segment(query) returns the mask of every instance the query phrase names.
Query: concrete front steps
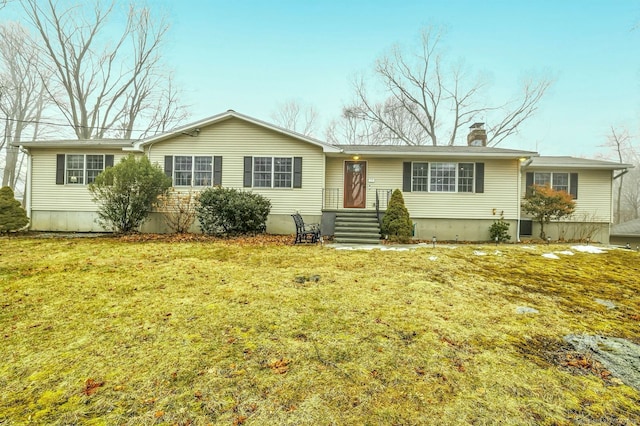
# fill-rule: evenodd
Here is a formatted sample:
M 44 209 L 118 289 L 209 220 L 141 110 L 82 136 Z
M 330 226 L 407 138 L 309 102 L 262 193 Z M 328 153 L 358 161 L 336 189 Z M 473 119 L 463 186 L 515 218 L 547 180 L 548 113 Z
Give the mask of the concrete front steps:
M 368 210 L 341 210 L 336 213 L 334 233 L 334 239 L 336 243 L 345 244 L 380 244 L 380 240 L 381 234 L 376 212 Z

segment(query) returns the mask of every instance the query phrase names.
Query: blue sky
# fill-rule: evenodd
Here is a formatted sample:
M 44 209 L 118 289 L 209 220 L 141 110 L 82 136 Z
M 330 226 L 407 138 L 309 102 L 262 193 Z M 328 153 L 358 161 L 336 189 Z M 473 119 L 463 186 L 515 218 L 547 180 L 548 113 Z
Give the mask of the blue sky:
M 342 106 L 352 99 L 351 79 L 358 73 L 370 70 L 375 59 L 395 43 L 409 45 L 415 42 L 421 28 L 427 25 L 439 25 L 448 28 L 445 42 L 449 57 L 463 59 L 467 65 L 491 76 L 491 97 L 500 100 L 515 94 L 521 77 L 533 74 L 552 75 L 556 81 L 540 105 L 540 111 L 521 130 L 521 134 L 502 142 L 501 147 L 536 150 L 545 155 L 594 156 L 606 140 L 610 126 L 627 126 L 635 135 L 640 128 L 640 29 L 632 30 L 640 21 L 640 4 L 637 0 L 475 1 L 228 1 L 148 0 L 150 7 L 169 14 L 171 25 L 166 51 L 194 121 L 230 109 L 268 121 L 279 104 L 292 99 L 317 108 L 324 124 L 339 116 Z

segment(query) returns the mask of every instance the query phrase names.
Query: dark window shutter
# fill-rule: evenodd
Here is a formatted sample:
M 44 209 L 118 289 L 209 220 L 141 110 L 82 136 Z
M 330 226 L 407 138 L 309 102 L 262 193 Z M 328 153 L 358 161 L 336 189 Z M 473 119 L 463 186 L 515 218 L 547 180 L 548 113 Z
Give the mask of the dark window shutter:
M 302 186 L 302 157 L 294 157 L 293 170 L 293 187 L 296 188 L 301 188 Z
M 532 172 L 527 172 L 526 175 L 526 180 L 525 184 L 526 188 L 526 196 L 528 196 L 532 195 L 532 188 L 534 181 L 534 173 Z
M 105 155 L 105 169 L 108 167 L 113 167 L 114 163 L 114 155 Z
M 577 199 L 578 197 L 578 173 L 571 173 L 570 176 L 570 185 L 569 192 L 573 199 Z
M 403 162 L 403 192 L 411 192 L 412 188 L 412 163 L 410 162 Z
M 251 187 L 252 185 L 252 157 L 248 156 L 249 157 L 244 157 L 244 179 L 243 186 L 246 187 Z
M 213 185 L 216 186 L 221 186 L 222 184 L 222 156 L 214 156 L 213 160 Z
M 165 156 L 164 159 L 164 169 L 165 175 L 172 178 L 173 161 L 173 157 L 171 156 Z
M 64 184 L 65 164 L 65 154 L 57 154 L 56 163 L 56 184 L 60 185 Z
M 483 163 L 475 163 L 475 192 L 478 193 L 484 193 L 484 176 L 485 164 Z

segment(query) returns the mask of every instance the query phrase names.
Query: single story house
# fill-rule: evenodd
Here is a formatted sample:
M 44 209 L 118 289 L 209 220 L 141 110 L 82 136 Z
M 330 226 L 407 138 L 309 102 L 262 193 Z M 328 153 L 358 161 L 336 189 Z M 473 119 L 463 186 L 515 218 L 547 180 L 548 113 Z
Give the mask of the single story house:
M 162 134 L 140 140 L 74 140 L 23 142 L 19 145 L 28 153 L 26 208 L 34 231 L 103 231 L 96 221 L 97 205 L 93 202 L 87 187 L 100 172 L 130 153 L 147 156 L 151 162 L 160 165 L 178 190 L 198 190 L 213 185 L 254 191 L 270 199 L 273 206 L 267 224 L 267 232 L 286 235 L 295 231 L 291 213 L 300 212 L 306 222 L 322 223 L 322 233 L 346 241 L 358 241 L 358 234 L 369 233 L 356 225 L 367 216 L 378 218 L 383 214 L 392 190 L 401 189 L 414 225 L 415 237 L 421 239 L 482 241 L 489 239 L 489 226 L 500 217 L 509 222 L 512 241 L 538 234 L 537 227 L 523 213 L 520 206 L 528 184 L 548 184 L 571 193 L 577 204 L 577 211 L 572 218 L 549 228 L 548 234 L 556 238 L 577 238 L 587 236 L 593 240 L 608 242 L 612 213 L 612 186 L 617 172 L 631 165 L 566 157 L 543 157 L 532 151 L 486 147 L 486 134 L 481 125 L 474 125 L 464 146 L 333 145 L 230 110 Z M 142 232 L 167 232 L 161 214 L 155 211 L 143 227 Z

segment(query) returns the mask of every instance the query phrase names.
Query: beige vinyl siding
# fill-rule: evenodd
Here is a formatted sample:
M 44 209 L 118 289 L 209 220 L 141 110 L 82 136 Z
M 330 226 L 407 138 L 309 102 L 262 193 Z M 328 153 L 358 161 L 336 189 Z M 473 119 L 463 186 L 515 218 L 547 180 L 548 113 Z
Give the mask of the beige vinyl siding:
M 122 157 L 128 155 L 120 149 L 104 150 L 93 149 L 89 150 L 64 148 L 52 149 L 41 149 L 31 148 L 32 160 L 31 211 L 57 211 L 92 212 L 97 211 L 97 206 L 92 200 L 87 185 L 74 184 L 56 185 L 56 154 L 95 154 L 114 155 L 114 164 L 118 163 Z
M 574 170 L 558 168 L 556 169 L 543 168 L 535 169 L 527 169 L 526 172 L 547 172 L 578 173 L 578 196 L 576 200 L 576 208 L 575 212 L 569 221 L 582 222 L 598 222 L 609 223 L 612 219 L 612 170 Z M 522 183 L 522 194 L 524 198 L 526 186 L 525 172 L 523 172 Z M 523 211 L 523 218 L 528 217 Z
M 271 214 L 291 214 L 298 211 L 302 214 L 317 215 L 321 214 L 322 196 L 322 189 L 324 185 L 324 155 L 322 148 L 235 118 L 230 119 L 202 129 L 196 137 L 181 135 L 169 140 L 158 142 L 146 148 L 150 161 L 164 167 L 164 157 L 169 155 L 222 156 L 222 187 L 250 190 L 270 198 L 272 205 Z M 302 188 L 243 188 L 244 164 L 244 156 L 283 157 L 302 157 Z
M 476 158 L 423 158 L 411 160 L 415 162 L 465 162 L 472 163 L 481 162 L 485 164 L 484 181 L 484 193 L 407 192 L 403 192 L 405 203 L 412 218 L 488 219 L 494 219 L 503 211 L 505 219 L 513 219 L 517 218 L 518 203 L 517 184 L 519 164 L 517 160 L 480 160 Z M 367 162 L 367 208 L 375 207 L 376 189 L 391 190 L 403 188 L 403 163 L 408 159 L 375 158 L 360 160 Z M 350 158 L 327 158 L 327 188 L 339 188 L 342 200 L 344 190 L 343 189 L 344 162 Z

